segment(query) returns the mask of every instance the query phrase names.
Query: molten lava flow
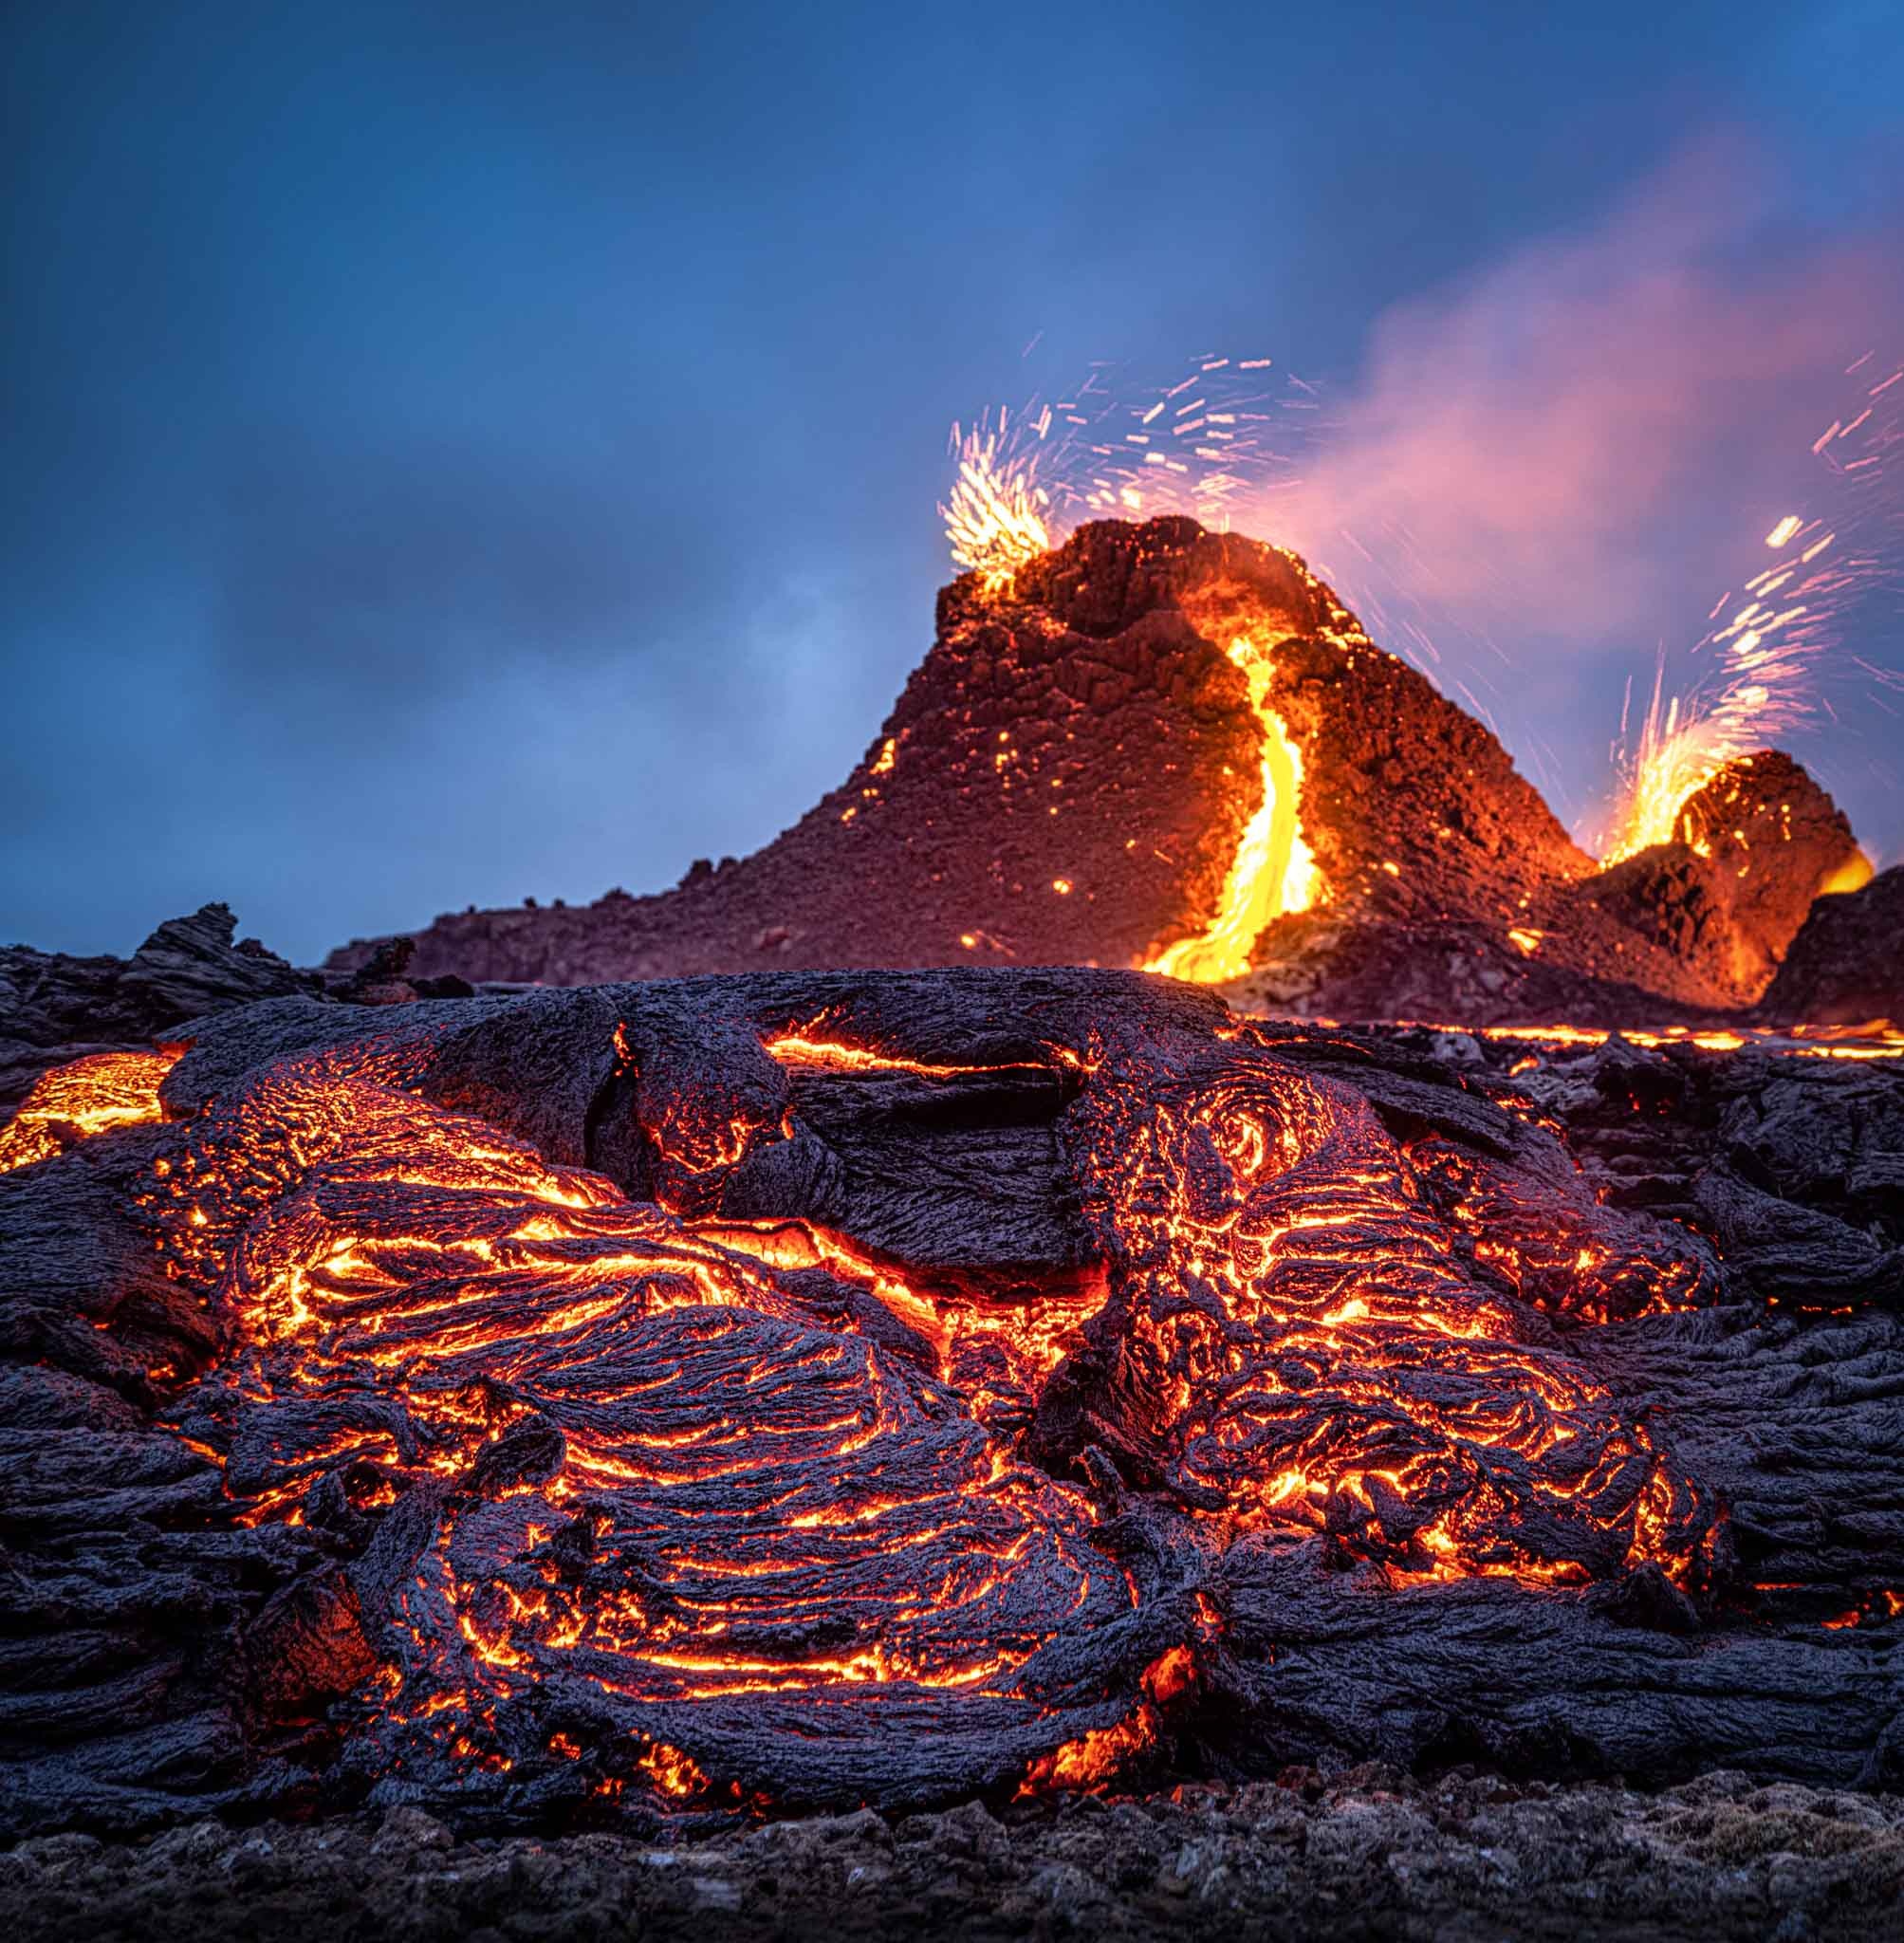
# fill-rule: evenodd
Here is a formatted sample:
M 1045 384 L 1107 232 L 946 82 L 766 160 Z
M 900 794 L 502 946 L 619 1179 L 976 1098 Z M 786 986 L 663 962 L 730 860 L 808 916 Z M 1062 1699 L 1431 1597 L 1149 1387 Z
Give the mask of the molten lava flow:
M 1904 1059 L 1904 1028 L 1881 1019 L 1856 1026 L 1795 1026 L 1784 1030 L 1758 1027 L 1707 1028 L 1673 1025 L 1656 1028 L 1583 1027 L 1567 1024 L 1468 1027 L 1443 1024 L 1429 1029 L 1454 1032 L 1473 1032 L 1486 1039 L 1558 1046 L 1597 1047 L 1616 1036 L 1647 1049 L 1684 1045 L 1707 1051 L 1732 1051 L 1747 1046 L 1783 1056 L 1854 1061 Z
M 856 1289 L 907 1323 L 921 1302 L 850 1245 L 799 1223 L 688 1223 L 399 1090 L 400 1056 L 347 1064 L 314 1056 L 275 1068 L 199 1126 L 186 1157 L 162 1177 L 174 1267 L 214 1283 L 241 1348 L 193 1406 L 229 1426 L 228 1483 L 265 1516 L 325 1516 L 316 1487 L 342 1479 L 330 1516 L 361 1516 L 391 1501 L 426 1511 L 393 1617 L 398 1679 L 377 1695 L 377 1731 L 399 1762 L 434 1754 L 482 1766 L 515 1759 L 510 1721 L 555 1681 L 578 1680 L 651 1749 L 675 1740 L 642 1725 L 657 1711 L 741 1695 L 878 1693 L 896 1723 L 947 1691 L 1025 1724 L 1045 1704 L 1018 1694 L 1019 1676 L 1063 1628 L 1117 1625 L 1135 1595 L 1090 1545 L 1091 1512 L 1080 1493 L 1023 1466 L 942 1388 L 930 1344 L 873 1342 L 853 1320 Z M 637 1756 L 631 1741 L 620 1776 L 675 1795 L 699 1769 L 686 1757 Z M 1032 1331 L 1025 1353 L 1046 1371 L 1057 1357 Z
M 1142 968 L 1196 983 L 1219 983 L 1237 977 L 1249 967 L 1251 950 L 1258 935 L 1275 916 L 1309 909 L 1317 895 L 1318 881 L 1313 857 L 1300 828 L 1302 757 L 1268 700 L 1273 672 L 1273 645 L 1247 634 L 1233 638 L 1228 653 L 1248 680 L 1250 706 L 1258 717 L 1262 742 L 1262 804 L 1247 824 L 1227 875 L 1215 915 L 1203 934 L 1176 941 Z
M 350 1558 L 351 1614 L 379 1669 L 344 1707 L 373 1761 L 476 1787 L 563 1769 L 592 1797 L 744 1806 L 756 1798 L 752 1749 L 765 1731 L 867 1767 L 954 1735 L 998 1737 L 1031 1788 L 1100 1786 L 1131 1759 L 1162 1750 L 1214 1621 L 1180 1583 L 1186 1561 L 1234 1544 L 1321 1541 L 1335 1563 L 1372 1567 L 1371 1590 L 1491 1574 L 1538 1588 L 1583 1584 L 1649 1564 L 1696 1592 L 1715 1572 L 1725 1527 L 1709 1497 L 1566 1350 L 1563 1331 L 1708 1299 L 1701 1268 L 1560 1173 L 1538 1182 L 1430 1135 L 1399 1147 L 1362 1101 L 1278 1060 L 1267 1027 L 1051 1047 L 1067 1101 L 1054 1130 L 1092 1246 L 1086 1267 L 1017 1278 L 1010 1299 L 978 1271 L 918 1270 L 808 1220 L 685 1216 L 421 1098 L 433 1028 L 398 1025 L 350 1047 L 279 1060 L 193 1122 L 154 1173 L 168 1272 L 207 1295 L 233 1344 L 227 1361 L 177 1399 L 194 1447 L 217 1457 L 243 1520 L 304 1523 Z M 826 1013 L 760 1037 L 783 1068 L 883 1090 L 1024 1070 L 939 1061 L 857 1043 Z M 714 1069 L 693 1095 L 731 1136 L 694 1146 L 709 1181 L 800 1129 L 798 1105 L 739 1116 Z M 640 1131 L 660 1150 L 677 1111 Z M 1134 1503 L 1153 1536 L 1130 1550 Z
M 122 1126 L 160 1120 L 163 1117 L 158 1089 L 180 1055 L 179 1047 L 151 1052 L 113 1052 L 88 1055 L 42 1074 L 0 1134 L 0 1174 L 33 1164 L 61 1153 L 72 1143 Z
M 941 506 L 953 560 L 960 567 L 979 573 L 986 592 L 995 595 L 1005 590 L 1024 565 L 1048 549 L 1052 539 L 1044 517 L 1045 496 L 1033 483 L 1034 458 L 1007 456 L 1004 449 L 1005 416 L 1001 411 L 997 430 L 989 430 L 983 422 L 957 441 L 959 467 L 948 502 Z
M 1710 1298 L 1699 1265 L 1633 1249 L 1580 1186 L 1509 1203 L 1485 1165 L 1428 1182 L 1429 1151 L 1400 1155 L 1363 1102 L 1236 1044 L 1220 1063 L 1198 1058 L 1151 1071 L 1145 1087 L 1090 1090 L 1079 1105 L 1088 1216 L 1128 1267 L 1113 1289 L 1126 1330 L 1117 1348 L 1118 1386 L 1146 1397 L 1150 1460 L 1195 1503 L 1219 1503 L 1244 1527 L 1321 1530 L 1351 1556 L 1381 1562 L 1410 1581 L 1484 1575 L 1578 1584 L 1648 1559 L 1691 1584 L 1710 1576 L 1719 1528 L 1715 1506 L 1620 1417 L 1607 1390 L 1523 1318 L 1528 1299 L 1579 1324 Z M 1460 1258 L 1467 1251 L 1501 1271 L 1478 1276 Z
M 847 1071 L 911 1074 L 930 1078 L 950 1078 L 987 1072 L 1025 1072 L 1038 1069 L 1023 1064 L 983 1066 L 967 1064 L 921 1062 L 815 1035 L 825 1023 L 823 1019 L 800 1031 L 786 1031 L 763 1040 L 764 1050 L 783 1064 Z

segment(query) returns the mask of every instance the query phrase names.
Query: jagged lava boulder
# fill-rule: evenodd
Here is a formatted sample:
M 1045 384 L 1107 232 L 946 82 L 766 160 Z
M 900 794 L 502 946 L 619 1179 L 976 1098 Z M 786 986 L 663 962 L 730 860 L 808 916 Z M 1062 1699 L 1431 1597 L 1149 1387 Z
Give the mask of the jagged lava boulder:
M 1804 1021 L 1826 1025 L 1858 1025 L 1879 1019 L 1904 1024 L 1904 866 L 1893 866 L 1855 892 L 1818 898 L 1758 1009 L 1767 1024 L 1782 1025 Z

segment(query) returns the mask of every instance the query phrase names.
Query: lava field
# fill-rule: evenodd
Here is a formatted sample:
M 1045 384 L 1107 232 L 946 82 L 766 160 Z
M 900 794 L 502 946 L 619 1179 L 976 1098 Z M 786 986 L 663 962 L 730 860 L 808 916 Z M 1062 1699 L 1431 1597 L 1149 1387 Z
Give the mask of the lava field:
M 754 858 L 696 867 L 665 897 L 457 916 L 301 971 L 248 938 L 219 904 L 163 925 L 128 960 L 0 949 L 0 1830 L 1 1872 L 61 1935 L 83 1934 L 115 1869 L 248 1926 L 255 1906 L 213 1866 L 329 1921 L 328 1843 L 373 1901 L 430 1883 L 420 1935 L 507 1867 L 509 1920 L 546 1840 L 554 1908 L 600 1879 L 675 1927 L 743 1907 L 759 1934 L 828 1933 L 862 1876 L 892 1904 L 867 1924 L 975 1919 L 983 1893 L 1137 1920 L 1097 1878 L 1131 1872 L 1162 1933 L 1180 1895 L 1334 1930 L 1329 1850 L 1373 1815 L 1416 1860 L 1351 1875 L 1358 1908 L 1428 1910 L 1488 1827 L 1574 1871 L 1551 1915 L 1568 1927 L 1605 1891 L 1650 1915 L 1722 1896 L 1742 1935 L 1787 1893 L 1706 1853 L 1708 1807 L 1757 1841 L 1794 1804 L 1866 1830 L 1858 1861 L 1803 1892 L 1875 1910 L 1899 1853 L 1883 1797 L 1904 1786 L 1904 1104 L 1899 868 L 1874 877 L 1841 813 L 1787 756 L 1766 749 L 1716 768 L 1656 837 L 1603 862 L 1576 846 L 1488 731 L 1382 650 L 1294 556 L 1178 519 L 1089 526 L 1005 578 L 970 573 L 941 595 L 937 641 L 849 783 Z M 1636 1841 L 1698 1859 L 1702 1876 L 1600 1868 Z M 652 1858 L 694 1858 L 690 1896 L 643 1887 Z
M 1821 1787 L 1898 1785 L 1896 1619 L 1904 1604 L 1903 1083 L 1893 1061 L 1329 1027 L 1243 1018 L 1194 987 L 1124 972 L 998 970 L 759 974 L 374 1004 L 317 991 L 212 913 L 170 928 L 127 965 L 9 956 L 17 1012 L 45 1038 L 83 1015 L 145 1025 L 146 1046 L 19 1045 L 0 1175 L 0 1536 L 9 1578 L 0 1831 L 133 1833 L 188 1816 L 424 1808 L 463 1831 L 726 1826 L 868 1803 L 887 1813 L 1259 1777 L 1359 1761 L 1665 1785 L 1719 1766 Z M 228 1003 L 168 1032 L 153 1023 L 224 979 Z

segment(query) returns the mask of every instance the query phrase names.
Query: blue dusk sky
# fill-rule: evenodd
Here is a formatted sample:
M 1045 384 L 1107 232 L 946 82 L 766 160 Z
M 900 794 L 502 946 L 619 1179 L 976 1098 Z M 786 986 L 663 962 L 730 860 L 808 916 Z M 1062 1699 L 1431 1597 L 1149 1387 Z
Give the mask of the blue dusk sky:
M 1808 443 L 1840 411 L 1853 361 L 1904 359 L 1904 9 L 1887 4 L 1121 6 L 655 8 L 635 4 L 26 0 L 6 9 L 4 796 L 0 940 L 125 952 L 159 918 L 223 897 L 249 931 L 298 959 L 460 906 L 662 888 L 693 859 L 756 848 L 847 772 L 931 638 L 949 422 L 1112 361 L 1132 386 L 1170 384 L 1198 351 L 1268 355 L 1315 383 L 1341 435 L 1308 487 L 1238 523 L 1308 547 L 1350 593 L 1407 618 L 1570 821 L 1592 813 L 1628 680 L 1689 648 L 1774 519 L 1839 503 Z M 1870 491 L 1858 511 L 1871 581 L 1821 675 L 1818 723 L 1795 743 L 1885 860 L 1904 854 L 1897 522 Z M 1370 564 L 1345 534 L 1394 546 Z

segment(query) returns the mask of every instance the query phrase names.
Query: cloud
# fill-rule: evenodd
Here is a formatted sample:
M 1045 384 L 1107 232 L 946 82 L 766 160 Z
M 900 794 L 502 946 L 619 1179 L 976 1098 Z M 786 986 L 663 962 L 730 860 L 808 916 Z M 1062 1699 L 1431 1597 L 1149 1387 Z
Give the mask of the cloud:
M 1674 624 L 1690 551 L 1734 531 L 1749 541 L 1765 502 L 1818 480 L 1809 450 L 1821 406 L 1848 362 L 1900 326 L 1900 226 L 1894 222 L 1851 240 L 1815 238 L 1784 211 L 1770 168 L 1741 140 L 1715 139 L 1683 154 L 1604 220 L 1571 235 L 1536 244 L 1382 318 L 1372 334 L 1362 381 L 1335 405 L 1331 431 L 1301 484 L 1260 515 L 1295 545 L 1381 597 L 1360 551 L 1400 563 L 1393 580 L 1433 606 L 1459 606 L 1461 626 L 1476 632 L 1542 630 L 1560 619 L 1579 636 L 1635 630 L 1650 642 Z

